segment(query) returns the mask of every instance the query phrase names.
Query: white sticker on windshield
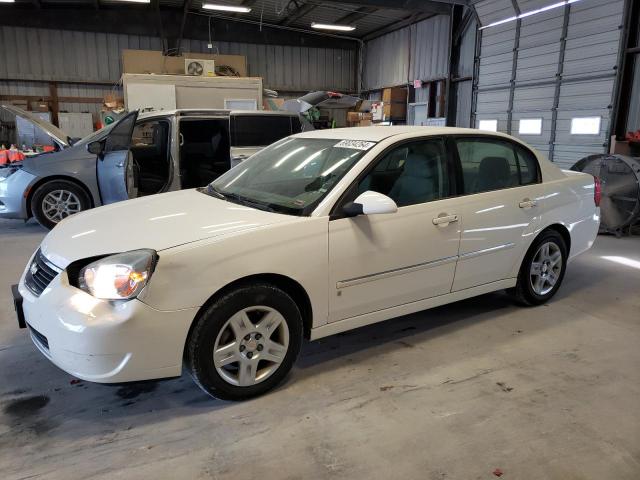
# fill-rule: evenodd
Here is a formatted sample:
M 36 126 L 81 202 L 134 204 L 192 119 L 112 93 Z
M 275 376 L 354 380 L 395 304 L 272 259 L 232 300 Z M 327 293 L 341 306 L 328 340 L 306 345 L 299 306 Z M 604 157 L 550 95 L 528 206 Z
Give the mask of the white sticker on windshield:
M 362 141 L 358 140 L 343 140 L 333 146 L 339 148 L 346 148 L 366 151 L 373 147 L 377 142 Z

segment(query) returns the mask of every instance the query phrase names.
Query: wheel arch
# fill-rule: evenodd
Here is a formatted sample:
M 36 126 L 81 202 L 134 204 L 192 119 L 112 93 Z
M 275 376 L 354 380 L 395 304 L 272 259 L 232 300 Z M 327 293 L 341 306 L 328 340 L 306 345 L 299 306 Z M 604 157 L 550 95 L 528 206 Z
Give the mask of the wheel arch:
M 272 273 L 265 273 L 250 275 L 237 279 L 219 289 L 207 299 L 207 300 L 198 310 L 191 324 L 186 338 L 184 350 L 185 352 L 193 329 L 197 321 L 203 313 L 213 303 L 228 292 L 244 285 L 259 282 L 267 283 L 281 289 L 291 297 L 299 308 L 302 316 L 303 324 L 303 330 L 305 338 L 309 339 L 312 325 L 313 317 L 312 307 L 310 297 L 302 285 L 292 278 L 285 275 Z
M 560 234 L 564 241 L 567 248 L 567 256 L 568 258 L 570 253 L 571 247 L 571 235 L 569 229 L 564 225 L 560 223 L 554 223 L 541 230 L 535 238 L 534 241 L 542 234 L 547 231 L 555 231 Z
M 90 208 L 95 208 L 95 201 L 91 192 L 87 186 L 82 182 L 70 176 L 62 175 L 52 175 L 40 179 L 30 187 L 27 193 L 26 204 L 26 211 L 28 218 L 32 218 L 32 199 L 36 191 L 43 185 L 51 181 L 62 180 L 68 181 L 80 187 L 87 195 L 91 203 Z

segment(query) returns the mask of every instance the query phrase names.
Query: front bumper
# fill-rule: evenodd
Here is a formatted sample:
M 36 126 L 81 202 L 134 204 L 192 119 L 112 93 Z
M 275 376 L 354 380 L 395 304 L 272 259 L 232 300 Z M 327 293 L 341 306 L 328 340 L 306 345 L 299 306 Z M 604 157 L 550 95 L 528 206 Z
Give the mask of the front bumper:
M 0 218 L 23 219 L 29 219 L 29 214 L 27 208 L 26 195 L 37 178 L 37 177 L 19 168 L 16 172 L 7 177 L 0 176 Z
M 197 312 L 197 308 L 185 309 L 177 311 L 159 311 L 136 299 L 128 301 L 106 301 L 97 299 L 83 291 L 69 285 L 65 271 L 55 277 L 38 298 L 24 285 L 24 273 L 18 287 L 23 298 L 22 303 L 25 319 L 33 341 L 37 348 L 58 367 L 80 379 L 101 383 L 114 383 L 180 376 L 185 342 L 191 323 Z

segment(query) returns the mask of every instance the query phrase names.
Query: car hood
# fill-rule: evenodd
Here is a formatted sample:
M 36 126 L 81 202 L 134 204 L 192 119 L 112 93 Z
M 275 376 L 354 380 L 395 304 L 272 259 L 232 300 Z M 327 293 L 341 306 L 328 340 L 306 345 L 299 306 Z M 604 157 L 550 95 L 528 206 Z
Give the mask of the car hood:
M 34 127 L 39 129 L 54 140 L 62 148 L 66 148 L 70 146 L 69 139 L 69 135 L 51 123 L 44 120 L 29 112 L 23 110 L 13 105 L 2 104 L 0 108 L 9 112 L 14 115 L 21 117 L 28 122 L 34 125 Z
M 302 218 L 263 211 L 218 199 L 194 189 L 150 196 L 97 208 L 69 217 L 56 226 L 45 238 L 41 245 L 41 251 L 50 262 L 63 269 L 70 263 L 80 259 L 144 248 L 150 248 L 159 251 L 176 246 L 214 237 L 234 234 L 238 232 L 258 229 L 272 224 L 302 220 Z

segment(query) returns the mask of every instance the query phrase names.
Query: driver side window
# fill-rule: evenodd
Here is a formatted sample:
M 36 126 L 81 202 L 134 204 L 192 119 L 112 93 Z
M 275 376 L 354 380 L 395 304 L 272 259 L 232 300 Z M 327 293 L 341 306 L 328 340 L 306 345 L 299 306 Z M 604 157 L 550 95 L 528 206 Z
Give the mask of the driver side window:
M 450 187 L 447 160 L 447 152 L 442 139 L 433 139 L 407 143 L 395 148 L 387 153 L 377 162 L 373 168 L 358 184 L 357 195 L 366 191 L 374 191 L 388 196 L 394 200 L 399 207 L 423 203 L 444 198 L 450 196 Z

